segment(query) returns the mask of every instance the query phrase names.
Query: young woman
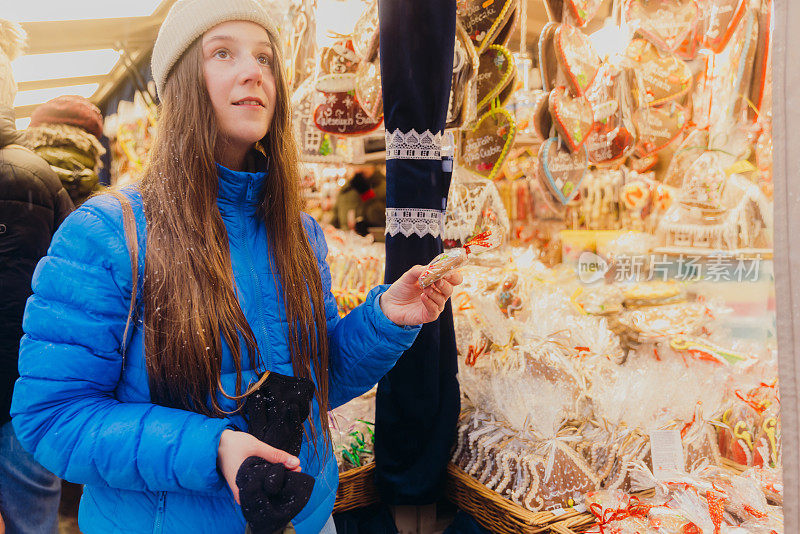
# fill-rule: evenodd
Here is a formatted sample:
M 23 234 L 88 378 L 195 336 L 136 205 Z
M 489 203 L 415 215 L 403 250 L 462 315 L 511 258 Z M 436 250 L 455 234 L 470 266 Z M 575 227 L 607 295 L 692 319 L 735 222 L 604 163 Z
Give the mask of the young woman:
M 370 389 L 414 341 L 420 324 L 437 319 L 460 276 L 456 274 L 424 292 L 415 283 L 422 269 L 415 266 L 393 285 L 373 288 L 365 303 L 340 320 L 331 290 L 325 238 L 315 220 L 300 212 L 296 147 L 292 135 L 288 94 L 276 33 L 257 0 L 179 0 L 167 15 L 153 50 L 152 68 L 162 105 L 156 143 L 141 182 L 122 191 L 132 208 L 126 229 L 125 211 L 115 195 L 94 196 L 64 222 L 34 274 L 32 298 L 28 301 L 12 412 L 19 439 L 43 465 L 65 479 L 85 484 L 78 520 L 85 533 L 144 532 L 243 533 L 245 528 L 234 477 L 243 461 L 253 455 L 311 474 L 316 481 L 309 503 L 292 522 L 298 533 L 335 532 L 330 518 L 339 476 L 328 432 L 327 411 Z M 313 379 L 317 388 L 299 459 L 269 446 L 250 436 L 240 410 L 249 388 L 265 370 Z M 130 308 L 132 288 L 136 287 L 135 309 Z

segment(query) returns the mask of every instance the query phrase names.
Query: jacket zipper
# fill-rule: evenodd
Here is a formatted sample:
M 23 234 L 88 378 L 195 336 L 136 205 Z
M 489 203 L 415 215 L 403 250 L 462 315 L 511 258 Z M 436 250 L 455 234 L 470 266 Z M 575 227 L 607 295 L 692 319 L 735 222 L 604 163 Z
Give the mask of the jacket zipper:
M 158 494 L 158 499 L 156 515 L 156 519 L 154 525 L 153 534 L 161 534 L 163 527 L 163 520 L 165 512 L 165 506 L 166 492 L 161 490 Z
M 265 341 L 265 345 L 267 369 L 272 369 L 272 362 L 271 353 L 269 347 L 269 335 L 266 328 L 265 320 L 263 314 L 263 297 L 261 292 L 260 283 L 255 267 L 252 254 L 247 239 L 247 229 L 248 219 L 246 211 L 246 207 L 243 206 L 240 211 L 242 218 L 242 229 L 241 234 L 251 273 L 251 277 L 255 287 L 256 299 L 257 297 L 256 305 L 259 323 Z M 255 190 L 254 181 L 251 176 L 248 180 L 246 199 L 250 201 L 255 199 Z

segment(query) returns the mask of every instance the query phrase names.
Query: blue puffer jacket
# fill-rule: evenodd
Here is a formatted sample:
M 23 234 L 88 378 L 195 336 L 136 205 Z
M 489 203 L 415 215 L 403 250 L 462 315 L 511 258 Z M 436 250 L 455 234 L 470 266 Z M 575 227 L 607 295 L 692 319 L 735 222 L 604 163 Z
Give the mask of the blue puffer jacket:
M 120 348 L 129 305 L 132 275 L 119 202 L 109 195 L 92 198 L 66 220 L 55 235 L 47 256 L 37 265 L 33 280 L 34 293 L 26 305 L 19 363 L 20 374 L 12 404 L 13 424 L 19 439 L 41 464 L 66 480 L 86 484 L 80 506 L 79 525 L 85 533 L 244 533 L 245 521 L 215 463 L 221 431 L 229 427 L 247 428 L 242 416 L 219 419 L 151 404 L 145 365 L 141 324 L 135 325 L 123 365 Z M 293 374 L 285 332 L 286 321 L 281 287 L 270 269 L 270 253 L 265 228 L 256 215 L 257 197 L 266 173 L 234 172 L 219 166 L 219 208 L 228 231 L 232 264 L 241 307 L 254 333 L 267 368 L 286 375 Z M 420 327 L 400 327 L 388 320 L 379 308 L 378 297 L 387 287 L 373 288 L 365 303 L 340 320 L 333 295 L 324 236 L 316 222 L 304 214 L 304 223 L 317 258 L 323 282 L 330 351 L 330 406 L 335 407 L 369 390 L 413 342 Z M 317 479 L 310 501 L 293 522 L 298 533 L 318 533 L 332 511 L 338 480 L 337 465 L 330 446 L 326 452 L 320 437 L 317 449 L 305 439 L 300 456 L 302 469 Z M 140 252 L 140 273 L 144 272 L 145 227 L 140 194 L 133 188 L 126 191 L 137 217 Z M 235 375 L 231 353 L 224 348 L 221 380 L 226 391 L 233 392 Z M 258 378 L 242 355 L 244 384 Z M 320 429 L 319 409 L 315 401 L 311 416 Z M 220 395 L 221 406 L 230 411 L 234 404 Z

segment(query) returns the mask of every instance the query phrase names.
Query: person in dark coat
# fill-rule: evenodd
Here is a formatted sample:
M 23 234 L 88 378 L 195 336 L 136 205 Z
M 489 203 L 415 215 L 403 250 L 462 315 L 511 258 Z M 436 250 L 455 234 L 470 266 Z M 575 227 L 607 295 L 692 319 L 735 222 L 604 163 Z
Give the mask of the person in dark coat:
M 22 321 L 26 300 L 32 294 L 31 281 L 35 265 L 46 253 L 53 234 L 63 220 L 73 209 L 73 204 L 56 174 L 45 161 L 30 150 L 19 145 L 20 133 L 16 130 L 12 106 L 16 90 L 10 70 L 10 60 L 18 54 L 21 30 L 16 26 L 0 19 L 0 131 L 0 403 L 0 510 L 7 533 L 57 533 L 60 480 L 38 464 L 18 442 L 11 423 L 10 408 L 14 384 L 19 375 L 17 367 L 20 340 L 23 334 Z
M 372 165 L 366 165 L 358 168 L 350 180 L 338 192 L 331 222 L 335 227 L 342 229 L 352 229 L 361 235 L 366 235 L 370 227 L 385 227 L 386 191 L 386 176 Z

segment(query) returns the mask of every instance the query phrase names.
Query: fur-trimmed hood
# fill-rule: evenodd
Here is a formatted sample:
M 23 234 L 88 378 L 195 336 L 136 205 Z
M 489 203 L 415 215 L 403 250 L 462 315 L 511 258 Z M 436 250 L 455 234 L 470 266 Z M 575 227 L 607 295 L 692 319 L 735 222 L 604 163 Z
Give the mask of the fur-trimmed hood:
M 97 138 L 85 131 L 74 126 L 63 124 L 43 124 L 35 127 L 30 127 L 23 132 L 21 144 L 33 150 L 43 146 L 57 146 L 74 147 L 96 159 L 107 152 Z

